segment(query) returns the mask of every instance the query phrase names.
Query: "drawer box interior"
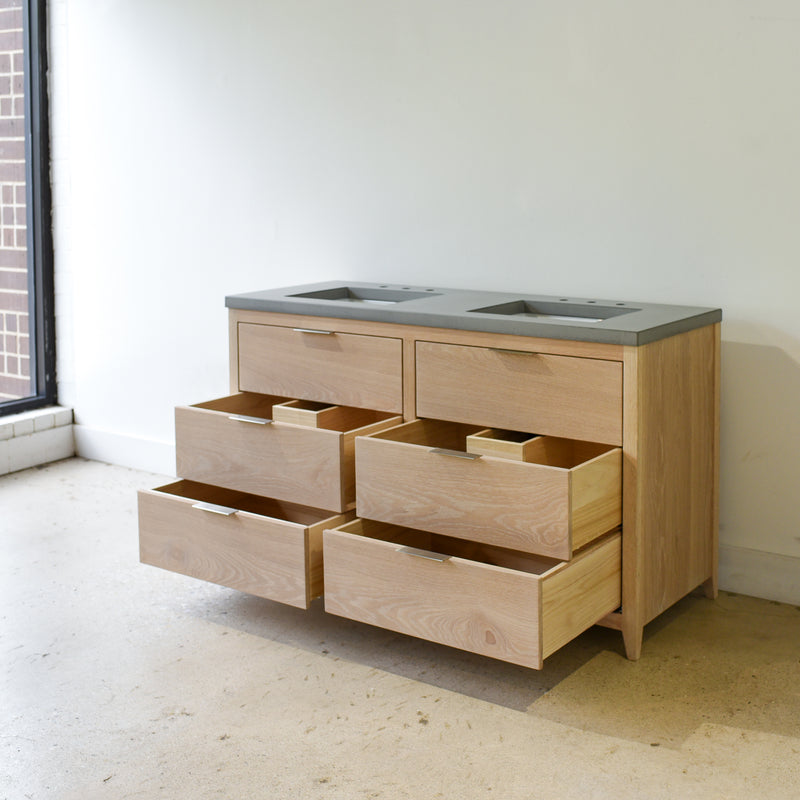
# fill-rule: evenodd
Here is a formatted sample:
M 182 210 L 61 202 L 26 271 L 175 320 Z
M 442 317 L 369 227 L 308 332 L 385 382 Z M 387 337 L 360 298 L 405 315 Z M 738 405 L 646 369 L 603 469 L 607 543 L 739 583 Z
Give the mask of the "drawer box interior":
M 620 535 L 616 532 L 586 548 L 569 563 L 360 518 L 324 533 L 325 607 L 328 612 L 529 667 L 541 668 L 541 660 L 620 605 Z
M 274 408 L 293 399 L 253 393 L 238 394 L 175 409 L 177 474 L 186 479 L 341 512 L 355 504 L 354 444 L 355 436 L 379 431 L 402 422 L 402 418 L 389 413 L 367 409 L 338 407 L 317 419 L 317 427 L 284 423 L 273 419 Z
M 145 563 L 263 597 L 304 608 L 323 591 L 322 553 L 322 532 L 324 528 L 345 522 L 353 514 L 333 515 L 327 511 L 185 480 L 181 480 L 154 490 L 139 492 L 139 526 L 140 560 Z
M 435 420 L 418 420 L 356 440 L 357 512 L 358 516 L 566 560 L 578 549 L 621 523 L 621 450 L 608 445 L 542 436 L 531 441 L 526 462 L 465 452 L 467 437 L 478 433 L 474 427 Z
M 385 412 L 369 409 L 338 406 L 247 392 L 243 392 L 234 395 L 194 404 L 190 408 L 203 409 L 240 417 L 252 417 L 252 420 L 237 420 L 258 423 L 282 422 L 307 426 L 344 433 L 357 430 L 385 420 L 403 420 L 395 415 Z
M 340 407 L 328 404 L 305 400 L 294 400 L 272 406 L 272 416 L 275 421 L 312 427 L 325 427 L 325 423 L 335 417 Z
M 486 429 L 466 437 L 466 450 L 471 453 L 521 461 L 534 461 L 532 448 L 533 442 L 539 437 L 535 434 L 522 432 L 492 429 Z

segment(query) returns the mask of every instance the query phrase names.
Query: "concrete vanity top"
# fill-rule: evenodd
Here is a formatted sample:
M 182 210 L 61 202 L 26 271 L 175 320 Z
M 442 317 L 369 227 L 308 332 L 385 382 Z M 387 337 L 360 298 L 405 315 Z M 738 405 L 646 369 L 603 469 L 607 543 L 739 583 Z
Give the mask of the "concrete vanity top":
M 400 284 L 331 281 L 227 296 L 225 301 L 228 308 L 392 323 L 548 338 L 628 345 L 640 345 L 720 321 L 723 315 L 720 309 L 569 297 L 553 297 L 502 292 L 490 292 Z

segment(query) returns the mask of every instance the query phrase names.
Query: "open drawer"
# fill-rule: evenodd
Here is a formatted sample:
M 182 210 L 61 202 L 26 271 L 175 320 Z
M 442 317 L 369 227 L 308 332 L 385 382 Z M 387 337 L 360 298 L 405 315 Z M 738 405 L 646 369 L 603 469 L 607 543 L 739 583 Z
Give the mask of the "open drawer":
M 181 478 L 341 512 L 352 506 L 355 500 L 354 469 L 354 442 L 356 435 L 376 432 L 403 422 L 401 417 L 373 410 L 339 407 L 315 427 L 273 421 L 273 406 L 288 402 L 290 398 L 248 393 L 239 394 L 175 409 L 177 473 Z
M 323 590 L 322 557 L 322 533 L 324 528 L 340 524 L 352 518 L 353 514 L 335 515 L 321 510 L 182 480 L 153 490 L 138 492 L 140 560 L 144 563 L 305 609 Z
M 465 452 L 467 437 L 476 435 L 475 427 L 435 420 L 416 420 L 388 430 L 356 440 L 357 516 L 565 560 L 585 544 L 621 524 L 621 450 L 607 445 L 542 436 L 530 441 L 525 462 Z
M 324 532 L 325 609 L 330 613 L 532 668 L 541 668 L 543 659 L 620 606 L 620 583 L 621 537 L 618 531 L 589 546 L 569 562 L 562 562 L 363 519 Z

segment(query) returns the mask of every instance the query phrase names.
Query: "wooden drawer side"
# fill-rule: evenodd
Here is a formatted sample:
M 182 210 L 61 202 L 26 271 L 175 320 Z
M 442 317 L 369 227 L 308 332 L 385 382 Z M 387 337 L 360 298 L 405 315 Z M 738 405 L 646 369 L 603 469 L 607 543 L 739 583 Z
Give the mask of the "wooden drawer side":
M 542 577 L 542 657 L 545 658 L 620 606 L 621 600 L 621 535 L 617 533 L 583 551 L 573 562 L 558 566 Z
M 571 514 L 572 546 L 574 550 L 578 550 L 602 534 L 608 532 L 622 523 L 622 451 L 616 448 L 574 468 L 571 473 L 570 502 Z

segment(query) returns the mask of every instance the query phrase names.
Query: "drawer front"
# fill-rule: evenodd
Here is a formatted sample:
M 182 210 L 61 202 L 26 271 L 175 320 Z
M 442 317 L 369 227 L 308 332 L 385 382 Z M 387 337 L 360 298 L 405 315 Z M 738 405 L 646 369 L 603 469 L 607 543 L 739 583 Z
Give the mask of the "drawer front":
M 570 559 L 575 550 L 621 524 L 621 454 L 618 448 L 541 438 L 542 464 L 463 453 L 465 426 L 431 420 L 418 420 L 373 436 L 358 438 L 356 444 L 357 516 L 560 559 Z M 572 468 L 559 467 L 558 451 L 548 465 L 549 452 L 562 450 L 569 446 L 586 449 L 585 461 Z M 456 451 L 441 448 L 456 444 Z
M 417 416 L 534 433 L 620 445 L 622 441 L 622 362 L 457 345 L 416 342 Z
M 395 338 L 341 333 L 327 329 L 319 331 L 311 325 L 307 330 L 240 322 L 238 329 L 239 390 L 289 396 L 296 398 L 397 413 L 403 410 L 402 383 L 402 341 Z
M 278 423 L 260 424 L 234 418 L 227 413 L 199 407 L 177 407 L 175 411 L 177 474 L 183 478 L 283 500 L 342 512 L 353 498 L 344 494 L 345 484 L 351 484 L 343 464 L 341 448 L 341 434 L 333 431 Z
M 157 490 L 139 492 L 139 526 L 140 560 L 148 564 L 298 607 L 307 608 L 312 599 L 322 593 L 322 527 L 347 518 L 316 514 L 305 508 L 299 516 L 308 518 L 302 523 L 214 504 L 211 511 L 196 507 L 198 503 L 222 499 L 215 487 L 204 487 L 184 481 Z
M 571 563 L 538 563 L 510 554 L 508 567 L 447 553 L 448 548 L 434 539 L 431 545 L 439 550 L 422 551 L 402 545 L 402 528 L 395 536 L 379 523 L 360 519 L 337 530 L 324 531 L 325 611 L 370 624 L 529 667 L 541 668 L 543 658 L 618 607 L 620 600 L 620 540 L 618 534 L 589 549 Z

